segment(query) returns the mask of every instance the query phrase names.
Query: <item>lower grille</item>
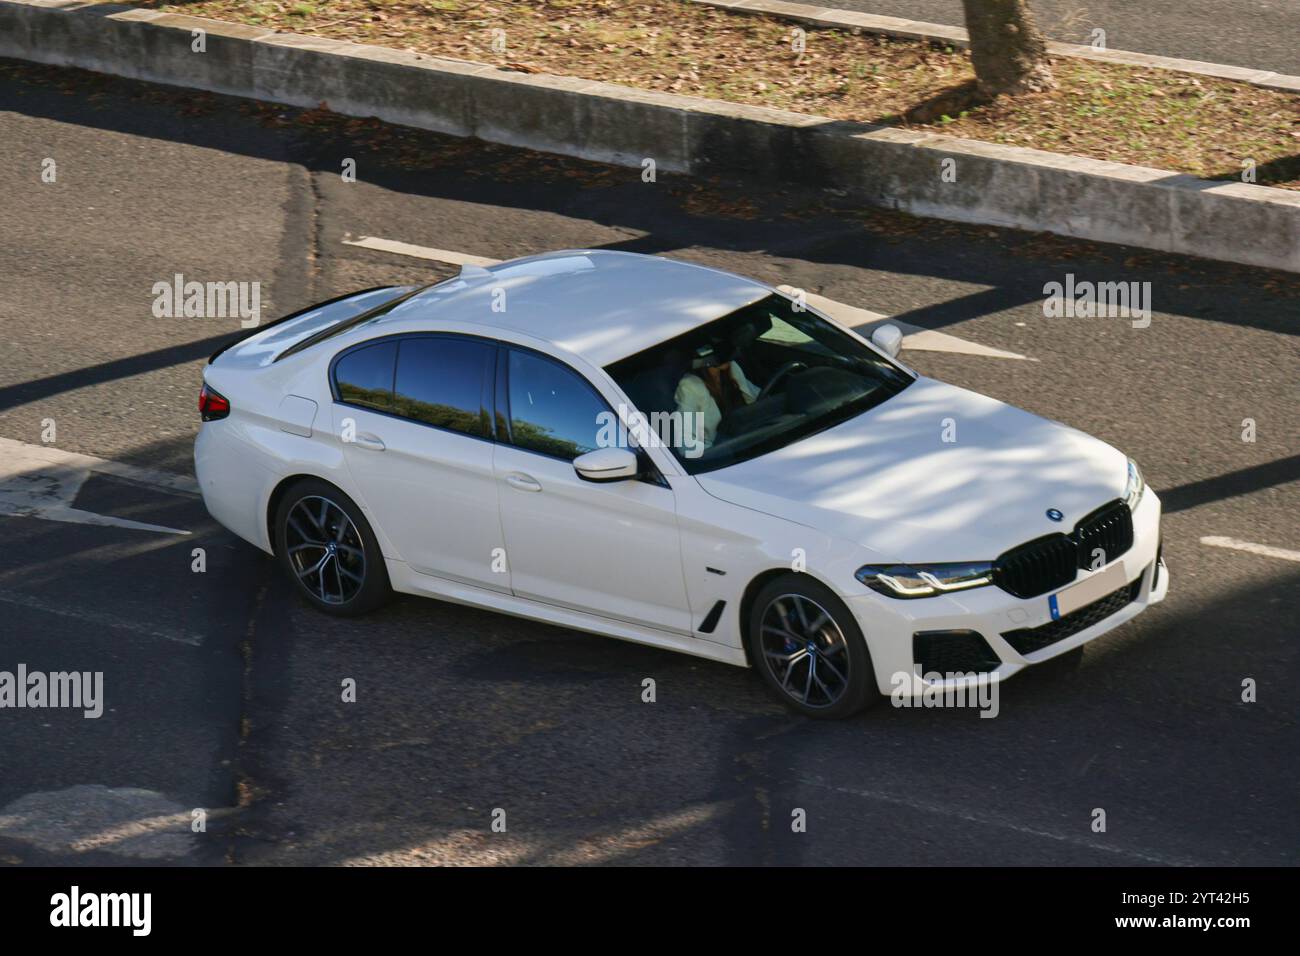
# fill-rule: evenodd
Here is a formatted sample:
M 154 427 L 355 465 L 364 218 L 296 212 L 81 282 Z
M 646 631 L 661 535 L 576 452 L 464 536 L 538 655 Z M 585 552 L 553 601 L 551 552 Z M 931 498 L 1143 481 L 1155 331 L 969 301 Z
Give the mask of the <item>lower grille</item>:
M 1082 631 L 1098 623 L 1125 608 L 1139 596 L 1142 579 L 1140 575 L 1135 581 L 1116 590 L 1098 600 L 1056 620 L 1035 628 L 1021 629 L 1004 633 L 1003 637 L 1020 655 L 1029 655 Z
M 1001 661 L 981 634 L 973 631 L 932 631 L 913 634 L 913 657 L 922 675 L 936 672 L 942 674 L 992 671 L 1000 665 Z

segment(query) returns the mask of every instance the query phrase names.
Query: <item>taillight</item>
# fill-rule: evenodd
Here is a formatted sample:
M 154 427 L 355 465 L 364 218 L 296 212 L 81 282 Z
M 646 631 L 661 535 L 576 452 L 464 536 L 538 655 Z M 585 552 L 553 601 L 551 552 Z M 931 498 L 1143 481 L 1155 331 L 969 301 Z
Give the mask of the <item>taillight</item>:
M 203 422 L 223 419 L 229 415 L 230 409 L 230 403 L 226 398 L 205 383 L 202 387 L 199 398 L 198 406 Z

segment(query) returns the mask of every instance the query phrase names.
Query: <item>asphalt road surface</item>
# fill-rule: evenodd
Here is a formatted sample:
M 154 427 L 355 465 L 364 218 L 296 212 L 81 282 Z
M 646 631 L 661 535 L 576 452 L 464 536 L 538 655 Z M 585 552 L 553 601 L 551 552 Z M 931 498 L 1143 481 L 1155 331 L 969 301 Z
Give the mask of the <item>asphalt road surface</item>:
M 659 177 L 355 121 L 0 61 L 0 437 L 11 440 L 0 468 L 0 669 L 104 671 L 104 713 L 0 709 L 0 862 L 824 864 L 1293 864 L 1300 862 L 1295 751 L 1300 512 L 1300 285 L 1293 277 L 1114 247 L 853 210 L 829 195 Z M 187 484 L 202 362 L 238 320 L 154 317 L 152 285 L 173 278 L 260 282 L 265 319 L 351 289 L 449 276 L 452 266 L 345 244 L 363 235 L 499 259 L 560 247 L 618 248 L 680 257 L 795 286 L 1028 359 L 939 351 L 904 352 L 920 370 L 1090 431 L 1134 455 L 1165 502 L 1165 555 L 1173 581 L 1167 602 L 1090 645 L 1078 670 L 1044 664 L 1004 685 L 997 720 L 966 710 L 874 710 L 838 724 L 797 719 L 767 697 L 755 675 L 720 664 L 411 597 L 358 621 L 327 618 L 301 605 L 268 558 L 213 524 Z M 1123 319 L 1045 319 L 1042 287 L 1070 273 L 1081 279 L 1150 282 L 1154 317 L 1144 330 Z M 1209 546 L 1204 536 L 1266 546 L 1264 552 Z M 344 158 L 357 160 L 357 182 L 340 178 Z M 644 678 L 656 680 L 657 702 L 641 701 Z M 1242 702 L 1245 680 L 1256 682 L 1257 702 Z M 356 681 L 356 702 L 341 700 L 346 679 Z M 47 453 L 52 464 L 13 465 Z
M 1092 43 L 1093 29 L 1104 29 L 1108 48 L 1241 66 L 1295 75 L 1300 72 L 1300 0 L 1240 0 L 1231 3 L 1215 0 L 1030 0 L 1030 6 L 1041 28 L 1052 39 L 1077 43 Z M 960 0 L 834 0 L 825 6 L 963 27 L 964 19 Z

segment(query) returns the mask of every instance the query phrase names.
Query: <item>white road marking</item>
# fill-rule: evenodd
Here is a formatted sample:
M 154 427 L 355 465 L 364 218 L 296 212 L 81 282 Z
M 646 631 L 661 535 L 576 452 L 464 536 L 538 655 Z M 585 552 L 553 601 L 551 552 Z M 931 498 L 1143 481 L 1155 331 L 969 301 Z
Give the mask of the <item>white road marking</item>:
M 198 493 L 197 483 L 188 477 L 109 461 L 44 445 L 33 445 L 0 437 L 0 515 L 30 517 L 63 522 L 116 527 L 188 536 L 189 531 L 104 515 L 72 507 L 77 494 L 90 474 L 100 474 L 171 492 Z
M 978 344 L 949 334 L 923 328 L 893 319 L 886 315 L 846 304 L 805 291 L 804 296 L 809 305 L 825 313 L 837 321 L 852 328 L 860 334 L 869 337 L 876 326 L 888 323 L 896 324 L 904 333 L 903 344 L 904 349 L 954 353 L 1006 359 L 1036 361 L 1023 355 Z M 797 294 L 797 288 L 782 284 L 778 289 L 789 294 Z
M 1006 359 L 1037 361 L 1024 355 L 988 347 L 941 332 L 923 329 L 907 323 L 895 322 L 904 333 L 903 347 L 912 350 L 934 351 Z M 345 236 L 342 244 L 454 265 L 491 266 L 503 261 L 454 251 L 422 246 L 375 237 L 364 236 L 354 240 Z M 845 304 L 813 293 L 805 293 L 808 303 L 858 332 L 869 336 L 873 327 L 891 320 L 885 315 Z M 783 285 L 776 287 L 790 295 L 796 291 L 794 287 Z
M 1184 866 L 1203 865 L 1190 860 L 1168 857 L 1134 849 L 1103 843 L 1104 837 L 1091 839 L 1030 827 L 993 817 L 918 799 L 900 797 L 878 791 L 839 786 L 814 778 L 800 778 L 800 783 L 889 804 L 960 819 L 966 822 L 995 827 L 1022 834 L 1164 866 Z
M 419 246 L 398 241 L 366 236 L 356 240 L 344 239 L 343 243 L 352 246 L 456 265 L 475 265 L 484 267 L 496 264 L 502 260 L 491 259 L 453 251 Z
M 188 476 L 130 465 L 63 450 L 51 445 L 34 445 L 0 437 L 0 459 L 13 460 L 20 456 L 27 460 L 48 463 L 54 465 L 71 465 L 147 486 L 197 495 L 201 492 L 196 480 Z
M 1200 543 L 1211 546 L 1237 550 L 1259 555 L 1293 561 L 1300 562 L 1300 552 L 1244 541 L 1234 538 L 1219 536 L 1206 536 L 1200 538 Z
M 104 515 L 71 507 L 79 490 L 89 475 L 99 474 L 172 493 L 197 494 L 199 485 L 189 477 L 105 460 L 44 445 L 33 445 L 0 437 L 0 515 L 5 515 L 100 526 L 108 526 L 178 535 L 190 535 L 189 531 Z M 92 610 L 71 607 L 63 602 L 53 603 L 19 592 L 0 590 L 0 603 L 82 621 L 98 627 L 114 628 L 197 647 L 203 643 L 203 636 L 178 630 L 143 625 L 135 621 Z
M 157 638 L 196 647 L 202 646 L 203 636 L 172 629 L 151 627 L 123 618 L 101 612 L 70 607 L 65 602 L 51 603 L 32 596 L 15 592 L 0 590 L 0 603 L 36 610 L 41 612 L 82 621 L 96 626 L 130 631 L 151 638 Z

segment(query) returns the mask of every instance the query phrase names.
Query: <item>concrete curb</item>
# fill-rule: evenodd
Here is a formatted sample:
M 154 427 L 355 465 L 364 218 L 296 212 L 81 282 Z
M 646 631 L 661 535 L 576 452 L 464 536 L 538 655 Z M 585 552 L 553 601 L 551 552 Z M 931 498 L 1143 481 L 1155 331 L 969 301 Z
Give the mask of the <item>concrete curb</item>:
M 620 165 L 637 166 L 649 156 L 661 170 L 840 189 L 863 202 L 924 216 L 1025 229 L 1300 272 L 1300 192 L 1236 183 L 1209 182 L 1172 172 L 770 109 L 642 90 L 562 76 L 515 73 L 480 64 L 106 4 L 82 4 L 74 0 L 0 0 L 0 56 L 81 68 L 132 78 L 305 107 L 325 102 L 336 112 Z M 206 30 L 206 53 L 190 51 L 194 29 Z
M 966 28 L 779 0 L 690 0 L 695 3 L 741 14 L 762 15 L 792 21 L 818 29 L 834 29 L 861 32 L 942 43 L 964 48 L 970 46 Z M 1120 65 L 1169 70 L 1202 76 L 1248 83 L 1263 88 L 1295 93 L 1300 91 L 1300 76 L 1199 61 L 1119 50 L 1099 49 L 1086 45 L 1048 41 L 1049 53 Z

